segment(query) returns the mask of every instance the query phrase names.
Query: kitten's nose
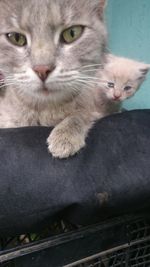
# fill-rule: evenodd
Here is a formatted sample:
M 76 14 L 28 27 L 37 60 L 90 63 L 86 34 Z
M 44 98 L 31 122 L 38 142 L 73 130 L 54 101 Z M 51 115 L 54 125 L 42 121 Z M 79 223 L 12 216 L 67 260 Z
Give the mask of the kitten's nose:
M 55 69 L 55 66 L 50 66 L 52 67 L 45 65 L 38 65 L 33 68 L 33 69 L 35 72 L 43 82 L 47 79 L 48 75 Z
M 116 93 L 113 95 L 114 99 L 114 100 L 118 100 L 121 96 L 121 94 L 120 93 Z

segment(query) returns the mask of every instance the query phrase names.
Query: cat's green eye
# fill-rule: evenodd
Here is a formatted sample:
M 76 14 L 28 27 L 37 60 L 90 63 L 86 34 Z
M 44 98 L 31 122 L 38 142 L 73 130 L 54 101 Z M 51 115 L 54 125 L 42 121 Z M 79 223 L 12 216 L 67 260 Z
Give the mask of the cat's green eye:
M 69 44 L 77 40 L 78 39 L 79 39 L 83 32 L 84 28 L 83 26 L 74 26 L 72 27 L 71 27 L 63 31 L 62 36 L 62 41 L 68 44 Z
M 26 35 L 24 35 L 20 33 L 13 32 L 11 33 L 6 34 L 7 38 L 13 45 L 21 47 L 25 46 L 27 44 L 27 40 L 25 36 Z

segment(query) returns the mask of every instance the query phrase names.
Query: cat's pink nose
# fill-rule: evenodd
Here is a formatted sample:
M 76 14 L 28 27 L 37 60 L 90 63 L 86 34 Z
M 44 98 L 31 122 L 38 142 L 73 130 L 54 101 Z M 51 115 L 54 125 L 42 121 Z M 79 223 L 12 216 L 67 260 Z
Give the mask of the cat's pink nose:
M 55 69 L 55 66 L 49 67 L 51 66 L 43 65 L 38 65 L 33 68 L 33 69 L 35 72 L 43 82 L 47 79 L 48 75 Z

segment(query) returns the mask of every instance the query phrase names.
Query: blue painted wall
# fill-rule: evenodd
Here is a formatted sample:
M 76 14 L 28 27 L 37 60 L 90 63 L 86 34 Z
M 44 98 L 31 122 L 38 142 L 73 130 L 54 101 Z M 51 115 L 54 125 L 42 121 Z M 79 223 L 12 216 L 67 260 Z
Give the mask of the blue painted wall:
M 109 34 L 109 47 L 112 53 L 123 56 L 128 57 L 150 63 L 150 0 L 108 0 L 108 3 L 106 11 L 106 20 L 108 28 Z M 146 81 L 134 97 L 124 102 L 124 107 L 128 109 L 145 108 L 150 108 L 150 72 Z

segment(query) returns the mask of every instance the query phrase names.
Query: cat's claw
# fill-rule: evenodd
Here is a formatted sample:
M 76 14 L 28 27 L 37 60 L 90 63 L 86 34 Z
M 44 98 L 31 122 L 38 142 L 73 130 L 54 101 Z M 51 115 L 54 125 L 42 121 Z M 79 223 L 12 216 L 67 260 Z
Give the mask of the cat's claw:
M 49 152 L 51 153 L 53 157 L 58 158 L 67 158 L 70 156 L 72 156 L 85 146 L 85 141 L 83 137 L 81 136 L 77 138 L 73 138 L 67 135 L 67 133 L 63 131 L 61 134 L 61 131 L 53 130 L 47 140 L 48 148 Z

